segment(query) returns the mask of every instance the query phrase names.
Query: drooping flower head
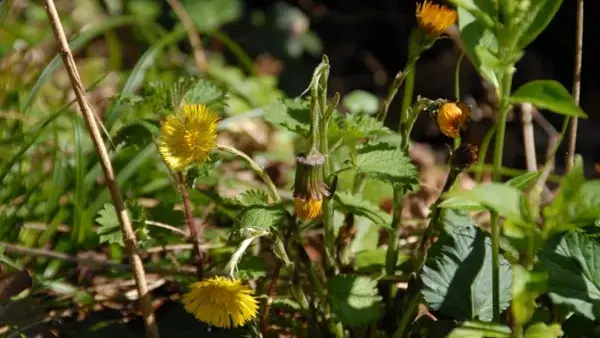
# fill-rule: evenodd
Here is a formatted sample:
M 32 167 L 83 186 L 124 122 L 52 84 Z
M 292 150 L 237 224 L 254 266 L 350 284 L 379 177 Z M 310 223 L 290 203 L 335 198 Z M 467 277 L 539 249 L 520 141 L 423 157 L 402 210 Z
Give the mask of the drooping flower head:
M 425 1 L 422 3 L 417 3 L 416 12 L 416 16 L 419 27 L 431 38 L 437 38 L 453 24 L 457 21 L 457 14 L 455 10 L 441 5 L 433 4 L 429 1 Z
M 478 158 L 478 147 L 472 144 L 467 143 L 463 143 L 455 150 L 450 159 L 450 165 L 460 171 L 463 171 L 473 164 L 477 162 Z
M 194 163 L 202 163 L 208 159 L 210 153 L 216 145 L 216 128 L 219 117 L 211 111 L 209 107 L 204 105 L 189 104 L 185 104 L 182 109 L 174 114 L 168 116 L 162 126 L 160 136 L 159 151 L 171 169 L 176 170 L 180 170 Z
M 294 187 L 294 204 L 296 213 L 299 218 L 306 220 L 310 220 L 315 219 L 320 216 L 322 208 L 323 196 L 329 196 L 329 192 L 327 187 L 322 178 L 322 166 L 324 162 L 324 156 L 316 149 L 312 149 L 307 156 L 300 154 L 296 157 L 297 166 Z
M 225 277 L 218 276 L 198 282 L 191 285 L 191 290 L 183 296 L 183 302 L 185 310 L 194 315 L 197 319 L 210 325 L 222 328 L 226 328 L 242 326 L 256 317 L 258 309 L 258 302 L 253 296 L 254 290 L 242 284 L 240 280 L 233 280 Z
M 470 117 L 470 109 L 467 104 L 460 102 L 446 102 L 441 104 L 437 112 L 436 120 L 439 128 L 442 133 L 451 138 L 455 138 L 459 136 L 461 130 L 465 129 L 467 123 Z

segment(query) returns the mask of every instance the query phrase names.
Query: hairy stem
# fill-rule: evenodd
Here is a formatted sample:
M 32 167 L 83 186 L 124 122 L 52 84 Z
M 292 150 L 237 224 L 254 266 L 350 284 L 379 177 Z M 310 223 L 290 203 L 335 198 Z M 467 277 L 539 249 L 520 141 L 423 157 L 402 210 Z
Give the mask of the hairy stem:
M 184 211 L 186 218 L 186 223 L 188 227 L 190 234 L 190 241 L 192 245 L 196 268 L 197 276 L 200 281 L 204 275 L 204 251 L 200 247 L 198 239 L 198 233 L 193 220 L 193 212 L 190 199 L 185 182 L 185 179 L 182 172 L 180 170 L 177 174 L 178 184 L 181 196 L 183 201 L 184 207 Z
M 153 309 L 151 297 L 149 293 L 143 264 L 138 251 L 136 237 L 117 183 L 115 174 L 106 148 L 103 141 L 95 115 L 85 96 L 85 91 L 59 17 L 53 0 L 45 0 L 45 8 L 55 36 L 61 47 L 61 56 L 81 110 L 96 151 L 99 156 L 102 168 L 118 218 L 123 236 L 127 254 L 129 258 L 140 300 L 140 307 L 148 338 L 158 338 L 159 334 Z

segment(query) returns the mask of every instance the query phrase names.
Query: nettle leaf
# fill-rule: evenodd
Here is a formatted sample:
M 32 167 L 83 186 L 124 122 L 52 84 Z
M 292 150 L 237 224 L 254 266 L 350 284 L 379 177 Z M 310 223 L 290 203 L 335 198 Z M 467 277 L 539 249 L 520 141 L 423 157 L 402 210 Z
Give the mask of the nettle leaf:
M 256 189 L 252 189 L 243 192 L 237 196 L 232 200 L 232 203 L 235 204 L 248 207 L 249 206 L 268 206 L 269 195 L 264 191 Z
M 238 214 L 234 222 L 233 234 L 238 234 L 245 237 L 250 235 L 259 234 L 268 234 L 273 230 L 277 230 L 281 224 L 285 222 L 286 218 L 286 212 L 280 205 L 266 206 L 255 205 L 245 208 Z
M 152 142 L 154 138 L 160 133 L 160 124 L 158 121 L 150 119 L 143 119 L 127 125 L 119 129 L 119 130 L 113 140 L 116 146 L 122 144 L 126 147 L 132 146 L 140 149 L 145 147 Z
M 542 322 L 539 322 L 534 324 L 527 329 L 525 333 L 525 338 L 558 338 L 563 336 L 563 332 L 560 324 L 556 323 L 548 325 Z
M 390 129 L 386 128 L 383 123 L 374 117 L 368 115 L 355 113 L 351 113 L 345 116 L 337 115 L 334 119 L 334 123 L 330 123 L 329 137 L 335 140 L 339 140 L 341 138 L 344 144 L 354 143 L 363 138 L 370 138 L 392 134 Z M 337 128 L 332 128 L 332 126 L 337 126 Z
M 264 108 L 264 115 L 263 115 L 266 121 L 274 125 L 278 125 L 291 131 L 302 135 L 307 136 L 310 128 L 310 104 L 308 100 L 298 98 L 294 99 L 278 100 Z
M 252 280 L 266 276 L 266 267 L 263 261 L 259 257 L 244 255 L 238 265 L 238 278 L 246 280 Z
M 101 226 L 96 230 L 100 238 L 99 239 L 100 243 L 108 242 L 110 244 L 119 244 L 120 246 L 124 246 L 121 230 L 120 232 L 120 224 L 116 212 L 114 205 L 110 204 L 105 204 L 103 209 L 98 212 L 98 216 L 95 221 Z
M 346 214 L 351 213 L 358 216 L 363 216 L 370 219 L 377 225 L 387 227 L 391 227 L 391 216 L 382 210 L 378 206 L 367 200 L 363 199 L 362 195 L 354 195 L 347 191 L 342 192 L 337 192 L 334 196 L 336 207 Z
M 377 282 L 369 277 L 364 276 L 338 275 L 330 279 L 329 290 L 331 297 L 332 309 L 335 314 L 343 324 L 354 326 L 366 325 L 377 322 L 383 313 L 382 302 L 377 290 Z
M 447 338 L 508 338 L 512 337 L 512 333 L 511 329 L 507 326 L 502 324 L 490 323 L 486 323 L 475 321 L 466 321 L 458 327 L 451 331 Z
M 600 243 L 595 239 L 579 232 L 570 232 L 563 236 L 557 236 L 546 242 L 539 255 L 539 259 L 548 272 L 549 280 L 548 285 L 549 295 L 554 303 L 564 305 L 571 310 L 595 321 L 600 310 L 600 265 L 596 262 L 600 262 Z
M 343 106 L 347 108 L 349 112 L 354 113 L 374 114 L 378 112 L 379 108 L 379 99 L 373 94 L 369 92 L 362 90 L 355 90 L 345 95 L 341 102 Z
M 349 162 L 356 170 L 374 178 L 383 181 L 406 186 L 415 184 L 418 180 L 416 174 L 416 167 L 412 164 L 410 159 L 400 148 L 386 143 L 382 142 L 380 143 L 370 143 L 359 146 L 356 153 Z
M 193 104 L 201 104 L 209 106 L 215 106 L 220 107 L 224 106 L 227 98 L 227 92 L 223 90 L 216 85 L 212 82 L 208 80 L 204 79 L 199 79 L 192 85 L 190 85 L 189 89 L 185 93 L 183 98 L 186 103 Z
M 438 242 L 440 247 L 437 255 L 432 257 L 426 262 L 421 277 L 424 285 L 422 292 L 424 298 L 432 309 L 437 310 L 457 320 L 468 320 L 478 318 L 483 321 L 491 321 L 493 317 L 492 300 L 492 258 L 491 240 L 487 234 L 478 228 L 473 226 L 457 227 L 448 232 L 445 232 Z M 512 273 L 510 265 L 504 258 L 500 256 L 500 310 L 506 309 L 510 305 Z
M 574 116 L 584 118 L 588 117 L 579 106 L 574 101 L 571 95 L 558 81 L 552 80 L 534 80 L 523 85 L 511 95 L 510 100 L 513 103 L 531 103 L 542 109 L 547 109 L 556 113 L 567 116 Z
M 522 206 L 524 199 L 523 193 L 515 187 L 505 184 L 491 182 L 479 185 L 470 190 L 451 192 L 447 194 L 445 199 L 439 206 L 443 208 L 454 208 L 459 209 L 463 208 L 474 209 L 479 209 L 483 206 L 497 212 L 501 215 L 514 220 L 525 222 L 522 213 Z
M 521 29 L 518 41 L 519 48 L 523 49 L 537 38 L 537 37 L 545 28 L 550 22 L 560 7 L 562 0 L 537 0 L 535 1 L 529 1 L 530 6 L 519 24 L 520 29 Z

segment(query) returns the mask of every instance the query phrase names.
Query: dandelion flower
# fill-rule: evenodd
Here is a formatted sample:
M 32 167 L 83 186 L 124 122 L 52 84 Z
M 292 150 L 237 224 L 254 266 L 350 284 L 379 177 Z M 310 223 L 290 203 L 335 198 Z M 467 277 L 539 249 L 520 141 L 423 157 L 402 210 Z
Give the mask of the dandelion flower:
M 194 163 L 201 163 L 207 160 L 211 151 L 216 145 L 216 128 L 219 117 L 212 112 L 206 105 L 185 104 L 182 110 L 167 117 L 161 129 L 160 138 L 159 150 L 168 165 L 174 170 L 180 170 Z
M 324 162 L 324 156 L 316 149 L 312 149 L 307 156 L 300 154 L 296 157 L 297 166 L 294 187 L 294 204 L 297 216 L 302 219 L 307 220 L 312 220 L 317 218 L 321 213 L 323 196 L 329 196 L 330 194 L 327 187 L 322 178 L 322 166 Z
M 455 10 L 437 4 L 433 4 L 429 1 L 424 1 L 423 3 L 417 4 L 416 11 L 416 17 L 419 25 L 430 37 L 437 38 L 453 24 L 457 21 L 457 14 Z
M 254 291 L 248 287 L 242 284 L 240 280 L 234 280 L 224 277 L 218 276 L 192 284 L 191 289 L 188 293 L 183 296 L 183 302 L 185 310 L 194 315 L 197 319 L 210 325 L 222 328 L 226 328 L 242 326 L 256 317 L 258 308 L 258 303 L 253 295 Z
M 322 199 L 312 199 L 314 198 L 305 199 L 297 196 L 294 200 L 294 204 L 297 216 L 305 220 L 310 220 L 315 219 L 321 214 L 322 206 Z
M 470 109 L 466 104 L 460 103 L 446 102 L 441 105 L 437 113 L 437 123 L 439 128 L 442 133 L 449 137 L 454 138 L 458 137 L 461 130 L 465 128 L 467 122 L 470 117 Z

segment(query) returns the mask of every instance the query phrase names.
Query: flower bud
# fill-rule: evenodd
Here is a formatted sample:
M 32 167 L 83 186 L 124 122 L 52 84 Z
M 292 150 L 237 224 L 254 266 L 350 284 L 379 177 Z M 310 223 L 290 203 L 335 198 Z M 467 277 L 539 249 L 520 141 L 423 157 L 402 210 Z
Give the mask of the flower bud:
M 326 185 L 323 181 L 322 174 L 322 166 L 324 162 L 324 157 L 317 149 L 312 149 L 307 156 L 302 156 L 305 154 L 299 154 L 296 159 L 297 165 L 294 189 L 294 204 L 297 216 L 305 220 L 309 220 L 316 219 L 321 213 L 323 196 L 329 196 L 330 194 Z
M 464 171 L 471 165 L 477 162 L 478 158 L 478 147 L 474 145 L 467 143 L 462 143 L 459 148 L 455 150 L 450 159 L 450 165 L 460 171 Z

